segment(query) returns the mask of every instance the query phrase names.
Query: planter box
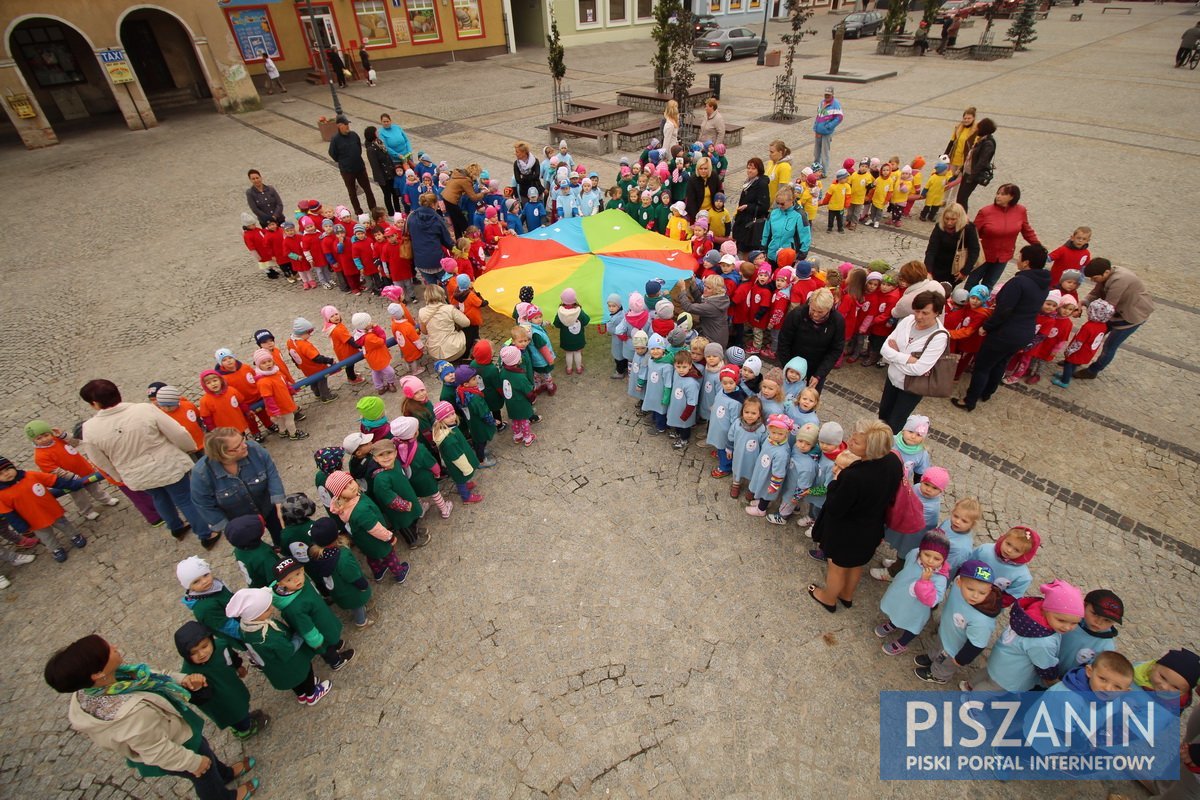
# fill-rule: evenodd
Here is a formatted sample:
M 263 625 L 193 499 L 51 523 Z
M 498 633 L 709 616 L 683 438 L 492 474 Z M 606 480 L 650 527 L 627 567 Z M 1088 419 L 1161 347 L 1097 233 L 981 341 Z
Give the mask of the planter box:
M 770 67 L 778 67 L 781 62 L 781 50 L 772 50 L 767 52 L 766 51 L 764 65 Z
M 318 122 L 317 124 L 323 142 L 330 142 L 337 131 L 337 126 L 335 121 L 330 120 L 323 122 Z

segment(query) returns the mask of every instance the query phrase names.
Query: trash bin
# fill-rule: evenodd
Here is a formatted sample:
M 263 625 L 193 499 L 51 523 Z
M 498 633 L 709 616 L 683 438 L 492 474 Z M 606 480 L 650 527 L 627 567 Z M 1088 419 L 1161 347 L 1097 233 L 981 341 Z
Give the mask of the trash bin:
M 719 100 L 720 98 L 722 74 L 720 73 L 710 73 L 708 82 L 709 88 L 713 93 L 713 97 Z
M 765 66 L 776 67 L 780 65 L 781 61 L 781 51 L 777 49 L 766 52 L 765 58 Z

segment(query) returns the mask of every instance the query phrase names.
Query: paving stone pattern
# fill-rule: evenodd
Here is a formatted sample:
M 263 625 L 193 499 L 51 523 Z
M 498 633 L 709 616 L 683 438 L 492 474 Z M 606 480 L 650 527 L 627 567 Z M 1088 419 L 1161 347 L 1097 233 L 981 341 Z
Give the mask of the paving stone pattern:
M 493 448 L 501 464 L 479 478 L 486 502 L 429 522 L 433 543 L 408 555 L 413 569 L 405 586 L 377 585 L 374 628 L 346 633 L 359 654 L 318 708 L 304 709 L 251 675 L 253 700 L 276 720 L 269 731 L 246 744 L 209 732 L 224 756 L 255 755 L 267 798 L 805 797 L 1092 798 L 1137 787 L 1080 783 L 885 783 L 878 781 L 878 690 L 919 688 L 907 658 L 888 659 L 872 635 L 881 587 L 868 580 L 853 610 L 828 616 L 805 597 L 804 585 L 821 577 L 802 531 L 749 518 L 708 471 L 713 463 L 703 445 L 678 453 L 650 434 L 618 382 L 608 380 L 607 343 L 592 335 L 583 377 L 560 376 L 559 396 L 545 400 L 534 448 L 515 447 L 503 434 Z M 1030 53 L 990 64 L 874 57 L 874 41 L 846 42 L 846 66 L 899 68 L 893 81 L 837 88 L 847 113 L 833 153 L 936 157 L 963 107 L 974 104 L 1000 124 L 997 179 L 1021 184 L 1036 229 L 1052 248 L 1081 223 L 1095 228 L 1093 251 L 1138 270 L 1161 300 L 1157 311 L 1100 381 L 1007 390 L 969 416 L 938 400 L 921 403 L 933 420 L 930 452 L 953 475 L 946 506 L 966 495 L 983 499 L 982 541 L 1021 521 L 1043 532 L 1046 546 L 1033 565 L 1036 577 L 1116 589 L 1128 604 L 1121 649 L 1139 660 L 1199 639 L 1193 619 L 1200 543 L 1195 517 L 1200 349 L 1187 214 L 1162 211 L 1163 175 L 1176 187 L 1200 183 L 1192 75 L 1169 67 L 1179 34 L 1192 21 L 1172 6 L 1137 5 L 1128 17 L 1102 16 L 1089 4 L 1081 24 L 1054 10 Z M 385 317 L 379 300 L 299 290 L 258 276 L 238 234 L 245 169 L 257 166 L 289 203 L 306 196 L 346 202 L 313 124 L 330 100 L 321 88 L 297 86 L 256 113 L 232 117 L 183 114 L 144 134 L 100 126 L 45 151 L 0 148 L 6 183 L 0 206 L 7 221 L 0 349 L 7 370 L 0 392 L 0 453 L 30 463 L 21 425 L 36 415 L 65 427 L 89 414 L 75 393 L 88 377 L 112 376 L 133 400 L 151 380 L 170 380 L 196 396 L 198 374 L 218 346 L 250 356 L 252 331 L 264 325 L 284 339 L 295 315 L 317 321 L 322 303 Z M 5 724 L 0 794 L 54 799 L 187 797 L 183 781 L 144 780 L 66 728 L 64 699 L 44 687 L 40 669 L 51 650 L 87 632 L 102 632 L 134 659 L 175 668 L 171 632 L 186 619 L 172 567 L 201 548 L 150 530 L 124 501 L 84 527 L 92 543 L 57 566 L 44 553 L 0 594 L 0 630 L 8 657 L 0 678 L 0 708 Z M 514 137 L 540 146 L 549 117 L 545 64 L 532 52 L 436 69 L 383 72 L 378 89 L 355 85 L 340 95 L 358 130 L 388 110 L 436 160 L 479 163 L 506 177 Z M 778 137 L 792 144 L 798 168 L 809 160 L 809 126 L 767 124 L 773 74 L 748 60 L 697 68 L 724 73 L 723 113 L 732 123 L 749 123 L 726 182 L 733 195 L 744 179 L 744 161 Z M 574 97 L 611 102 L 617 89 L 651 82 L 645 42 L 570 48 L 567 79 Z M 308 442 L 268 442 L 290 490 L 311 490 L 311 452 L 356 428 L 355 399 L 369 391 L 338 379 L 336 404 L 316 407 L 306 395 Z M 899 262 L 922 254 L 929 225 L 911 220 L 902 230 L 826 234 L 820 220 L 813 249 L 822 259 Z M 846 423 L 873 412 L 883 371 L 850 365 L 836 373 L 819 414 Z M 820 14 L 803 55 L 824 58 L 832 16 Z M 231 553 L 224 544 L 210 555 L 217 573 L 237 584 Z M 801 111 L 816 105 L 821 85 L 801 82 Z M 620 155 L 582 159 L 609 177 Z M 509 323 L 493 316 L 486 331 L 497 340 Z M 934 645 L 928 630 L 911 652 Z

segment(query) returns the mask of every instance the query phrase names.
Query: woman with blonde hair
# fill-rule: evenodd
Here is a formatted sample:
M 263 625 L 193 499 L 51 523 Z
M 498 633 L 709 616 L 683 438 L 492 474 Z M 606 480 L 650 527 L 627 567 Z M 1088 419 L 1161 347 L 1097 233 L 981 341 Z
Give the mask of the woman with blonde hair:
M 679 132 L 680 124 L 678 103 L 674 99 L 667 101 L 664 111 L 663 135 L 662 148 L 668 155 L 674 146 L 679 145 Z
M 955 126 L 944 153 L 950 160 L 952 176 L 956 176 L 962 173 L 969 142 L 976 132 L 976 108 L 972 106 L 965 109 L 962 114 L 961 120 Z
M 523 141 L 516 141 L 514 145 L 514 179 L 517 189 L 517 197 L 520 203 L 526 202 L 529 198 L 529 190 L 535 189 L 539 198 L 543 191 L 540 169 L 538 159 L 532 154 L 529 144 Z
M 771 142 L 768 147 L 768 159 L 764 173 L 769 182 L 768 189 L 770 198 L 776 197 L 779 188 L 792 185 L 792 176 L 791 151 L 782 140 L 777 139 Z
M 470 326 L 470 320 L 456 307 L 448 303 L 447 296 L 443 288 L 435 283 L 424 286 L 423 305 L 418 314 L 419 323 L 426 336 L 427 354 L 434 360 L 456 361 L 466 353 L 466 338 L 463 330 Z
M 929 238 L 923 261 L 930 275 L 935 281 L 956 284 L 962 281 L 974 267 L 980 252 L 980 241 L 974 224 L 970 221 L 964 208 L 958 202 L 943 206 Z M 954 266 L 956 255 L 961 247 L 965 252 L 965 260 L 956 274 Z
M 806 360 L 809 367 L 808 376 L 808 386 L 820 390 L 842 351 L 845 339 L 845 323 L 841 314 L 834 308 L 836 304 L 832 291 L 825 286 L 811 293 L 804 304 L 793 309 L 785 316 L 780 330 L 777 356 L 781 364 L 786 364 L 793 358 L 798 356 Z

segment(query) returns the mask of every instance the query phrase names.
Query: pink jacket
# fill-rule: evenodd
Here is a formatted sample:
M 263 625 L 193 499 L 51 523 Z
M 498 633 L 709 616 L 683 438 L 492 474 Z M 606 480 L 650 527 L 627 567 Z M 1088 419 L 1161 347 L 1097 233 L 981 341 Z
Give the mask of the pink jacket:
M 914 596 L 923 604 L 931 608 L 935 607 L 938 601 L 936 588 L 931 580 L 930 581 L 918 579 L 913 586 Z M 949 567 L 947 562 L 943 562 L 937 573 L 949 579 Z

